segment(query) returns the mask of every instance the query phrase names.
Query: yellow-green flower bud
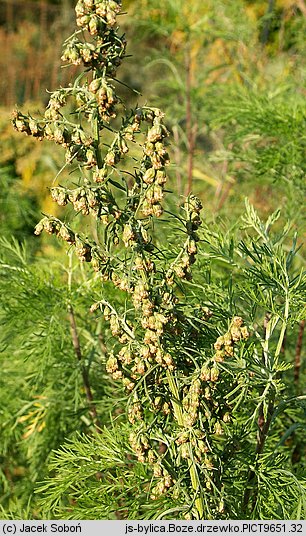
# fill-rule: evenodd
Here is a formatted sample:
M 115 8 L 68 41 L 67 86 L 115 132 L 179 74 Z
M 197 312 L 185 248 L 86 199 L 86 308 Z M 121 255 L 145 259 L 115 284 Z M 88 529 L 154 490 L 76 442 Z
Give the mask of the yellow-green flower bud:
M 143 176 L 143 180 L 146 184 L 150 184 L 154 182 L 156 172 L 154 168 L 150 168 L 148 169 L 147 169 Z
M 210 379 L 212 382 L 216 382 L 218 380 L 219 376 L 219 370 L 217 366 L 215 365 L 211 368 L 210 373 Z

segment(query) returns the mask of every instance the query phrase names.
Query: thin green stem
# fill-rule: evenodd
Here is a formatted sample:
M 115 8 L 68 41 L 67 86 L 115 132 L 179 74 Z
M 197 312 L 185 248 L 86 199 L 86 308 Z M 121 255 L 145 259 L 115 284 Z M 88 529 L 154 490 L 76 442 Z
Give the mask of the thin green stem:
M 278 342 L 275 353 L 274 358 L 274 366 L 277 364 L 280 353 L 281 355 L 282 347 L 283 343 L 286 332 L 289 314 L 289 308 L 290 302 L 288 292 L 286 292 L 285 301 L 284 319 L 283 320 L 281 329 Z
M 272 392 L 266 386 L 264 392 L 271 393 L 265 417 L 264 406 L 266 396 L 262 396 L 262 402 L 259 409 L 257 442 L 255 450 L 255 454 L 258 462 L 258 457 L 262 455 L 269 432 L 275 407 L 275 401 L 277 392 L 275 386 Z M 278 358 L 281 353 L 288 322 L 290 302 L 289 298 L 288 289 L 285 289 L 285 301 L 284 316 L 273 360 L 273 368 L 275 372 L 275 375 L 277 375 L 276 367 L 278 362 Z M 264 364 L 267 365 L 269 354 L 269 340 L 278 322 L 279 317 L 270 318 L 268 322 L 266 322 L 267 316 L 266 316 L 264 328 L 265 330 L 265 339 L 263 345 L 263 356 Z M 246 512 L 252 494 L 254 481 L 256 474 L 253 468 L 251 469 L 248 476 L 246 489 L 244 494 L 243 505 L 244 511 Z M 252 512 L 254 509 L 256 504 L 258 489 L 256 485 L 255 488 L 252 503 Z
M 102 300 L 99 303 L 100 305 L 107 306 L 117 317 L 121 325 L 121 326 L 127 335 L 133 340 L 135 340 L 135 335 L 134 333 L 129 327 L 123 319 L 119 316 L 117 312 L 108 301 Z
M 294 370 L 294 381 L 297 386 L 298 386 L 300 374 L 301 362 L 302 346 L 303 336 L 305 328 L 305 320 L 302 320 L 299 325 L 298 339 L 297 339 L 295 355 Z
M 100 145 L 100 139 L 99 124 L 99 120 L 97 115 L 97 113 L 93 119 L 93 126 L 92 124 L 93 129 L 93 133 L 95 144 L 95 152 L 97 164 L 97 165 L 100 170 L 103 166 L 103 162 L 99 145 Z

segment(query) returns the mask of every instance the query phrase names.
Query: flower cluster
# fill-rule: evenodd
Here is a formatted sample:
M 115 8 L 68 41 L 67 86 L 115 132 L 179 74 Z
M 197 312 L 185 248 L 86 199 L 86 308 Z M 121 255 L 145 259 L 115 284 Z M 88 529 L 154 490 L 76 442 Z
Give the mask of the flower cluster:
M 66 160 L 69 164 L 75 159 L 79 162 L 83 163 L 86 169 L 91 169 L 97 164 L 96 153 L 96 147 L 92 138 L 87 136 L 82 128 L 79 126 L 71 124 L 62 118 L 57 120 L 45 119 L 39 121 L 18 111 L 14 111 L 12 120 L 13 125 L 16 130 L 33 136 L 40 140 L 47 139 L 45 140 L 53 141 L 66 149 Z M 47 109 L 48 115 L 50 110 L 54 108 Z M 53 98 L 52 102 L 56 102 Z
M 15 129 L 16 130 L 22 133 L 23 132 L 36 138 L 40 141 L 44 138 L 44 130 L 43 126 L 36 121 L 36 120 L 29 116 L 27 116 L 16 110 L 12 113 L 12 122 Z
M 76 21 L 78 26 L 88 30 L 91 35 L 97 35 L 101 30 L 100 26 L 104 29 L 105 24 L 106 25 L 113 28 L 116 24 L 116 17 L 119 12 L 120 14 L 121 3 L 114 0 L 78 0 L 75 10 L 76 12 Z
M 101 160 L 98 154 L 99 149 L 97 140 L 88 135 L 80 125 L 73 123 L 62 115 L 62 108 L 67 105 L 68 98 L 73 97 L 82 112 L 89 121 L 97 120 L 100 128 L 103 128 L 103 122 L 107 123 L 116 116 L 115 105 L 119 101 L 109 77 L 114 77 L 124 55 L 126 44 L 124 37 L 119 37 L 115 27 L 116 23 L 116 18 L 121 8 L 120 2 L 109 0 L 98 1 L 79 0 L 76 6 L 77 25 L 83 29 L 88 31 L 93 42 L 79 40 L 79 32 L 75 33 L 67 42 L 62 59 L 76 65 L 81 64 L 94 70 L 93 77 L 85 76 L 83 81 L 76 85 L 63 88 L 52 93 L 43 119 L 38 121 L 31 117 L 26 116 L 17 111 L 13 115 L 13 125 L 17 130 L 42 140 L 43 138 L 54 141 L 66 149 L 66 162 L 71 163 L 75 160 L 88 169 L 96 168 L 97 181 L 105 179 L 105 170 L 101 171 Z M 112 159 L 110 150 L 105 157 L 107 166 L 115 163 L 117 156 Z M 123 152 L 127 150 L 127 145 L 123 142 L 120 147 Z
M 171 476 L 167 470 L 167 469 L 160 465 L 156 464 L 154 468 L 154 476 L 159 478 L 158 483 L 153 488 L 150 496 L 152 500 L 156 500 L 157 499 L 162 495 L 164 494 L 173 486 L 174 482 L 173 478 Z
M 69 202 L 72 204 L 75 211 L 80 212 L 84 215 L 92 215 L 96 218 L 101 220 L 106 225 L 109 221 L 109 217 L 112 216 L 117 220 L 121 217 L 121 213 L 111 193 L 103 187 L 93 187 L 84 185 L 84 186 L 71 190 L 64 187 L 55 187 L 51 188 L 51 195 L 53 200 L 57 202 L 61 206 L 65 206 Z
M 141 433 L 131 432 L 129 437 L 129 441 L 132 449 L 136 455 L 138 460 L 142 463 L 146 463 L 148 456 L 149 451 L 150 453 L 150 444 L 148 436 L 144 433 Z
M 75 33 L 68 41 L 61 59 L 75 65 L 83 64 L 86 67 L 98 68 L 108 76 L 115 76 L 116 70 L 120 64 L 125 53 L 126 43 L 124 36 L 120 38 L 114 28 L 116 25 L 116 18 L 121 9 L 121 3 L 111 0 L 94 1 L 84 0 L 79 0 L 75 8 L 76 14 L 77 25 L 84 30 L 87 30 L 94 40 L 94 43 L 80 41 Z
M 191 384 L 187 396 L 183 399 L 182 404 L 184 411 L 183 416 L 184 424 L 186 428 L 193 426 L 197 420 L 198 416 L 198 411 L 200 403 L 200 396 L 202 392 L 200 379 L 195 379 Z
M 134 424 L 138 421 L 143 421 L 143 409 L 141 403 L 137 400 L 131 404 L 128 410 L 128 418 L 129 422 L 133 425 Z
M 218 393 L 218 384 L 222 379 L 221 371 L 215 353 L 212 358 L 203 365 L 199 375 L 194 377 L 189 387 L 185 386 L 183 390 L 184 394 L 182 401 L 182 420 L 181 424 L 183 428 L 179 433 L 176 442 L 181 458 L 188 460 L 192 457 L 205 470 L 211 473 L 206 482 L 206 486 L 210 489 L 213 480 L 214 458 L 212 444 L 214 438 L 224 435 L 226 430 L 226 425 L 232 420 L 231 413 L 231 407 L 227 402 L 221 399 Z M 243 325 L 243 320 L 239 317 L 234 317 L 230 325 L 229 331 L 223 337 L 219 337 L 215 346 L 224 342 L 230 333 L 232 346 L 236 343 L 249 337 L 248 329 Z M 199 413 L 201 410 L 201 421 L 199 420 Z M 201 429 L 196 427 L 201 423 Z
M 148 463 L 152 468 L 153 476 L 159 480 L 158 487 L 161 488 L 161 480 L 165 484 L 165 488 L 169 488 L 173 482 L 167 470 L 163 466 L 161 461 L 152 446 L 152 442 L 147 433 L 144 432 L 142 428 L 137 431 L 135 430 L 130 433 L 129 438 L 130 445 L 137 458 L 140 463 Z M 129 417 L 130 419 L 131 412 L 129 412 Z M 134 422 L 134 416 L 131 421 Z M 134 411 L 132 410 L 132 416 Z M 162 491 L 165 492 L 166 490 Z
M 138 219 L 128 223 L 124 225 L 123 230 L 122 236 L 122 240 L 125 246 L 126 247 L 141 248 L 147 244 L 148 244 L 149 240 L 148 234 L 145 228 L 142 223 Z
M 95 271 L 99 272 L 107 278 L 109 277 L 109 273 L 111 270 L 109 259 L 107 255 L 95 244 L 91 245 L 78 234 L 73 231 L 65 224 L 55 217 L 49 217 L 45 216 L 36 226 L 34 232 L 36 235 L 40 235 L 44 231 L 49 234 L 53 234 L 60 238 L 69 244 L 74 246 L 76 254 L 81 262 L 90 262 Z
M 192 278 L 191 267 L 194 263 L 196 259 L 198 236 L 196 232 L 201 224 L 200 214 L 202 207 L 201 201 L 195 195 L 190 195 L 185 202 L 183 207 L 185 214 L 185 218 L 184 218 L 187 236 L 187 238 L 182 249 L 177 257 L 170 267 L 166 276 L 168 284 L 173 284 L 174 280 L 174 274 L 177 278 L 190 280 Z
M 179 452 L 183 459 L 189 459 L 192 452 L 199 464 L 204 458 L 205 462 L 205 466 L 207 467 L 208 458 L 207 454 L 209 450 L 205 433 L 201 430 L 196 428 L 190 428 L 180 433 L 175 443 L 179 446 Z
M 200 375 L 200 379 L 207 385 L 204 391 L 204 395 L 207 400 L 210 400 L 216 384 L 220 379 L 220 367 L 218 364 L 223 362 L 226 357 L 233 357 L 234 353 L 234 345 L 241 340 L 245 340 L 249 337 L 249 333 L 247 327 L 243 325 L 243 319 L 240 317 L 233 317 L 229 330 L 224 335 L 219 337 L 214 345 L 215 352 L 211 360 L 202 365 Z
M 230 408 L 222 401 L 217 401 L 216 397 L 218 382 L 222 381 L 222 376 L 219 363 L 223 362 L 226 357 L 232 357 L 234 354 L 234 345 L 241 340 L 245 340 L 250 336 L 246 326 L 243 326 L 243 319 L 240 317 L 234 317 L 230 325 L 228 332 L 224 335 L 219 337 L 214 345 L 215 352 L 210 360 L 203 364 L 199 377 L 202 382 L 202 394 L 205 401 L 206 411 L 211 407 L 211 413 L 214 413 L 215 417 L 214 421 L 211 421 L 211 432 L 217 435 L 223 435 L 224 431 L 224 424 L 231 422 Z
M 98 111 L 101 119 L 107 123 L 112 119 L 116 118 L 116 113 L 115 106 L 118 102 L 118 98 L 114 90 L 114 86 L 109 83 L 105 77 L 94 78 L 94 79 L 89 86 L 89 91 L 95 95 L 98 107 Z
M 169 472 L 163 464 L 161 459 L 156 454 L 151 444 L 151 441 L 148 435 L 142 431 L 134 431 L 130 433 L 129 440 L 131 447 L 139 462 L 143 463 L 147 463 L 152 467 L 153 475 L 157 482 L 151 491 L 150 499 L 155 500 L 165 493 L 174 485 L 175 481 L 169 473 Z
M 216 363 L 223 362 L 226 357 L 232 357 L 234 354 L 234 346 L 238 341 L 247 339 L 249 337 L 249 333 L 247 327 L 243 325 L 243 319 L 237 316 L 233 318 L 229 330 L 222 336 L 218 337 L 218 338 L 214 345 L 214 348 L 216 351 L 214 355 L 214 360 Z
M 169 163 L 169 156 L 164 144 L 164 139 L 168 136 L 168 132 L 162 121 L 164 116 L 158 109 L 152 110 L 153 115 L 152 126 L 147 133 L 147 138 L 143 148 L 144 155 L 143 164 L 143 171 L 142 178 L 145 190 L 145 197 L 142 206 L 142 211 L 145 217 L 153 215 L 157 217 L 161 216 L 163 212 L 161 202 L 163 199 L 163 188 L 166 182 L 165 166 Z

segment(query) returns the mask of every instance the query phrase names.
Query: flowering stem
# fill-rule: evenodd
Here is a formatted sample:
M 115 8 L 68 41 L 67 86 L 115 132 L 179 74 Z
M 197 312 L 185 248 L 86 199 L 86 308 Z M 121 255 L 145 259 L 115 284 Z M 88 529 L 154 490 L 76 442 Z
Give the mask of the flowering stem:
M 176 381 L 171 372 L 168 369 L 166 373 L 169 384 L 170 390 L 173 396 L 172 403 L 175 418 L 178 422 L 179 426 L 184 427 L 183 414 L 179 398 L 179 393 Z M 189 471 L 191 479 L 193 489 L 195 493 L 199 493 L 200 487 L 200 483 L 198 474 L 193 460 L 192 459 L 189 467 Z M 203 519 L 204 511 L 203 498 L 200 496 L 195 499 L 195 505 L 199 515 L 199 519 Z

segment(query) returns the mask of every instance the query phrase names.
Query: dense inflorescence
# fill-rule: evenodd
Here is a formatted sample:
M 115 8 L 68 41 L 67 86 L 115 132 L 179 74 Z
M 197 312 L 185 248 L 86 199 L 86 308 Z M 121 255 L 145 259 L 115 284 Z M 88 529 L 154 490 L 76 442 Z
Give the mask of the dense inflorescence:
M 44 231 L 61 239 L 74 249 L 80 261 L 90 263 L 94 271 L 126 295 L 130 310 L 117 311 L 105 297 L 91 306 L 91 313 L 101 310 L 109 327 L 114 343 L 106 361 L 106 369 L 113 379 L 122 382 L 129 394 L 127 417 L 131 425 L 130 445 L 139 462 L 149 464 L 154 479 L 150 495 L 153 500 L 167 493 L 178 494 L 177 482 L 189 474 L 194 497 L 188 506 L 188 517 L 201 517 L 204 512 L 198 473 L 202 475 L 207 491 L 214 485 L 214 472 L 218 462 L 213 447 L 214 437 L 224 434 L 231 417 L 229 405 L 221 399 L 217 386 L 222 376 L 220 365 L 227 357 L 233 358 L 236 344 L 249 336 L 240 316 L 234 318 L 227 333 L 218 339 L 201 369 L 195 367 L 184 347 L 191 339 L 186 330 L 187 322 L 182 303 L 181 285 L 192 279 L 192 268 L 198 251 L 201 202 L 191 194 L 182 205 L 179 220 L 183 224 L 184 242 L 174 259 L 160 256 L 154 239 L 153 222 L 163 214 L 164 190 L 167 178 L 166 170 L 169 160 L 166 144 L 168 133 L 163 121 L 164 115 L 159 109 L 146 106 L 127 112 L 116 90 L 116 71 L 125 55 L 126 40 L 118 35 L 117 17 L 120 13 L 120 3 L 112 0 L 79 0 L 76 6 L 77 31 L 66 41 L 62 60 L 74 65 L 83 65 L 84 72 L 73 85 L 52 92 L 44 116 L 39 120 L 15 110 L 12 124 L 20 132 L 57 143 L 65 149 L 66 161 L 78 183 L 74 188 L 61 185 L 51 187 L 51 197 L 61 208 L 69 204 L 75 212 L 94 219 L 104 230 L 104 239 L 87 238 L 54 216 L 44 216 L 34 229 L 37 235 Z M 206 307 L 201 309 L 201 321 L 209 322 L 212 312 Z M 137 153 L 131 160 L 134 166 L 123 170 L 135 148 Z M 117 118 L 119 107 L 124 116 L 119 129 Z M 182 334 L 181 348 L 176 344 Z M 172 437 L 169 448 L 168 434 Z

